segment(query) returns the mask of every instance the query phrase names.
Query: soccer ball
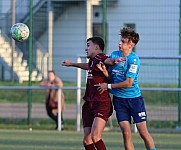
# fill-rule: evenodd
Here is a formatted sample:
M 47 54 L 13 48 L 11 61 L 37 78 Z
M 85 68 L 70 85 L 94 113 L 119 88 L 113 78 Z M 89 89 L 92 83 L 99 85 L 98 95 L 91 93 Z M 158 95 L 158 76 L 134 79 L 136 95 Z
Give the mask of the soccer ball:
M 13 25 L 10 30 L 10 34 L 13 39 L 17 41 L 22 42 L 28 39 L 29 35 L 29 29 L 27 25 L 23 23 L 17 23 Z

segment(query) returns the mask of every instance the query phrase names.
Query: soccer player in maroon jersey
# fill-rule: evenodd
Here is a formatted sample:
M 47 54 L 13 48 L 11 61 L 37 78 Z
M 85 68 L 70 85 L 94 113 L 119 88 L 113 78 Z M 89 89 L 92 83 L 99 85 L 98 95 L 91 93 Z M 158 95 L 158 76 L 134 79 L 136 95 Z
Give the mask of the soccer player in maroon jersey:
M 96 89 L 100 87 L 93 86 L 100 83 L 108 82 L 108 79 L 104 73 L 98 69 L 97 64 L 98 66 L 99 62 L 104 62 L 104 60 L 108 58 L 103 52 L 104 48 L 104 41 L 99 37 L 92 37 L 88 39 L 87 40 L 87 46 L 85 50 L 87 55 L 87 58 L 89 58 L 89 62 L 87 63 L 74 63 L 68 60 L 64 60 L 64 61 L 62 65 L 64 66 L 68 66 L 77 67 L 88 71 L 87 77 L 87 81 L 85 94 L 83 98 L 85 102 L 84 103 L 82 107 L 82 116 L 84 132 L 83 145 L 84 143 L 85 150 L 106 150 L 106 147 L 102 139 L 102 133 L 104 129 L 109 117 L 112 115 L 113 109 L 111 99 L 109 94 L 107 90 L 101 93 Z

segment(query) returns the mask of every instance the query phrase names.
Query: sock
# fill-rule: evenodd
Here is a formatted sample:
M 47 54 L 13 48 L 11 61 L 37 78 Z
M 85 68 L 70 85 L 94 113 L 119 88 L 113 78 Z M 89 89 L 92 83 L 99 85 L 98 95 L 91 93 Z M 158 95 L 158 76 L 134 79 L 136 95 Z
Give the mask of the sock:
M 103 141 L 101 140 L 103 139 L 99 140 L 99 141 L 95 143 L 95 148 L 96 146 L 97 150 L 106 150 L 106 147 Z
M 156 148 L 150 148 L 152 149 L 148 149 L 151 150 L 156 150 Z
M 96 150 L 94 146 L 94 143 L 91 144 L 83 146 L 85 147 L 85 150 Z

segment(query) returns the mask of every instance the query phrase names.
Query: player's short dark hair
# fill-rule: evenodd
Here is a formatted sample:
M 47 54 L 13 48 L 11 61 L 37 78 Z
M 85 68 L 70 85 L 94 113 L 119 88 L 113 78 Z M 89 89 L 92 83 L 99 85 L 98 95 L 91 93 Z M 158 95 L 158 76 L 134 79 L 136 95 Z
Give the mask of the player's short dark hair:
M 104 51 L 104 45 L 105 47 L 104 42 L 104 41 L 101 37 L 97 37 L 95 36 L 90 38 L 89 39 L 88 37 L 87 42 L 90 41 L 94 42 L 93 43 L 98 45 L 101 50 Z
M 135 30 L 129 27 L 124 27 L 124 28 L 120 30 L 120 34 L 122 38 L 128 38 L 128 40 L 133 42 L 134 44 L 135 42 L 135 46 L 138 42 L 139 40 L 139 34 L 138 33 L 134 31 Z

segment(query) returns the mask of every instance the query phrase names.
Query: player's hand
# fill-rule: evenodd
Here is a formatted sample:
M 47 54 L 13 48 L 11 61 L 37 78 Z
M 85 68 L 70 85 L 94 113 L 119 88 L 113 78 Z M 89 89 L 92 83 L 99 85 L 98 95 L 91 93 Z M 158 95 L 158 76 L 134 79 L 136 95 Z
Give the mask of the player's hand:
M 99 64 L 95 65 L 99 68 L 99 70 L 103 72 L 107 71 L 106 68 L 105 64 L 104 63 L 100 61 Z
M 68 60 L 64 60 L 62 64 L 62 66 L 71 66 L 72 64 L 72 62 Z
M 93 85 L 97 87 L 97 89 L 99 92 L 101 94 L 108 89 L 108 87 L 107 83 L 100 83 L 95 85 Z
M 109 80 L 109 74 L 104 63 L 100 61 L 99 64 L 96 65 L 100 71 L 102 71 L 106 78 L 107 77 Z
M 114 64 L 118 64 L 118 63 L 126 60 L 126 58 L 125 57 L 121 57 L 119 58 L 115 58 L 114 60 Z

